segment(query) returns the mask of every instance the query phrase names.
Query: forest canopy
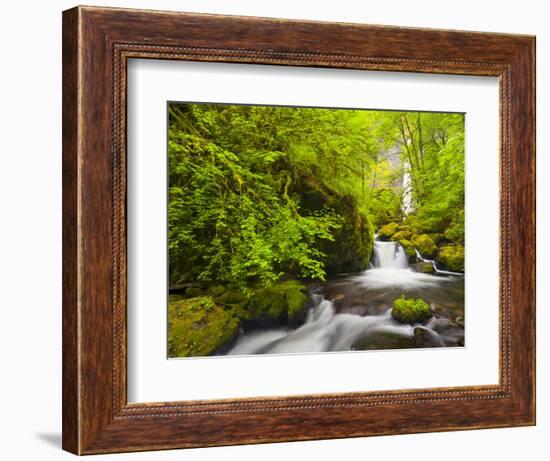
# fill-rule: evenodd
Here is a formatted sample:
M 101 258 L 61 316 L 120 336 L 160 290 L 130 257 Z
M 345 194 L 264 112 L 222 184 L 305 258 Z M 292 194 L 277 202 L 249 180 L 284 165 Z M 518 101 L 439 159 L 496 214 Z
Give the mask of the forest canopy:
M 289 107 L 170 103 L 168 107 L 169 202 L 168 209 L 170 285 L 192 282 L 219 282 L 243 287 L 259 284 L 266 287 L 285 279 L 322 280 L 339 273 L 362 271 L 369 265 L 375 232 L 391 223 L 398 224 L 391 237 L 402 232 L 406 242 L 426 236 L 437 245 L 452 249 L 464 246 L 464 114 Z

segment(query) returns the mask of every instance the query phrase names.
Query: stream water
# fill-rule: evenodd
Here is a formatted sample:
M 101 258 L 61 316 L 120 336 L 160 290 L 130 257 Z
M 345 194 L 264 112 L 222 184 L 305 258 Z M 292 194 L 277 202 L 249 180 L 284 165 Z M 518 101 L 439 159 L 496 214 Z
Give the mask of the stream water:
M 431 347 L 455 347 L 464 345 L 464 277 L 460 274 L 439 271 L 434 275 L 414 271 L 409 265 L 404 250 L 398 243 L 375 241 L 371 268 L 359 274 L 344 275 L 310 287 L 311 304 L 304 324 L 295 329 L 283 328 L 249 331 L 242 333 L 228 354 L 235 355 L 316 352 Z M 397 322 L 391 316 L 392 302 L 403 294 L 407 297 L 420 297 L 430 304 L 434 315 L 427 323 L 420 325 L 408 325 Z

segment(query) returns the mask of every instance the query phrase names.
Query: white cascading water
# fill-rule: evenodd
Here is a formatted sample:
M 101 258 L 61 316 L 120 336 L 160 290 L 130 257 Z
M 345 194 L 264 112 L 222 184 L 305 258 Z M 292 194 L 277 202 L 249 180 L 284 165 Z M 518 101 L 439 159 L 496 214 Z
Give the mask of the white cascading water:
M 407 215 L 414 212 L 414 207 L 412 201 L 412 183 L 411 179 L 410 166 L 407 161 L 404 166 L 403 179 L 402 209 L 403 213 Z
M 257 332 L 241 336 L 228 355 L 242 355 L 267 353 L 274 354 L 314 352 L 341 351 L 350 350 L 355 342 L 369 333 L 385 331 L 408 336 L 413 335 L 413 327 L 409 325 L 400 325 L 392 321 L 389 309 L 384 315 L 372 316 L 361 316 L 345 313 L 335 314 L 333 302 L 314 294 L 315 307 L 310 308 L 305 324 L 295 330 L 272 330 Z
M 414 271 L 409 266 L 406 254 L 402 246 L 396 242 L 387 242 L 375 240 L 374 244 L 373 253 L 374 267 L 355 277 L 356 281 L 365 286 L 375 288 L 384 288 L 397 287 L 407 289 L 420 288 L 434 286 L 444 282 L 446 279 Z
M 336 351 L 350 351 L 357 341 L 374 333 L 386 332 L 407 337 L 414 335 L 414 326 L 401 324 L 392 319 L 390 307 L 382 315 L 369 315 L 363 316 L 347 313 L 335 313 L 334 302 L 319 295 L 312 295 L 314 306 L 309 310 L 305 323 L 295 330 L 283 329 L 275 329 L 251 332 L 240 336 L 235 345 L 227 355 L 274 354 Z M 439 285 L 449 279 L 414 271 L 409 267 L 405 250 L 396 242 L 383 242 L 375 239 L 373 253 L 374 266 L 359 275 L 350 277 L 357 285 L 377 289 L 395 288 L 399 290 L 421 288 Z M 431 328 L 432 321 L 423 327 L 433 337 L 433 341 L 442 343 L 437 333 Z
M 395 242 L 386 242 L 375 240 L 373 250 L 374 256 L 375 268 L 384 269 L 408 269 L 408 263 L 406 254 L 402 246 Z

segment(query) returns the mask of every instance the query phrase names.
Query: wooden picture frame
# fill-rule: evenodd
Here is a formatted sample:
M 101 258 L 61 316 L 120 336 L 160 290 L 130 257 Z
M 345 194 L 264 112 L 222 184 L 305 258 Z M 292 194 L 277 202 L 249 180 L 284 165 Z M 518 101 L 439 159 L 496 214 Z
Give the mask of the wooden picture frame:
M 63 13 L 63 449 L 76 454 L 86 454 L 361 436 L 535 425 L 535 38 L 531 36 L 347 24 L 87 7 L 76 7 Z M 500 83 L 500 314 L 499 385 L 303 396 L 128 404 L 126 396 L 126 224 L 125 220 L 126 62 L 131 58 L 207 61 L 451 74 L 497 76 Z

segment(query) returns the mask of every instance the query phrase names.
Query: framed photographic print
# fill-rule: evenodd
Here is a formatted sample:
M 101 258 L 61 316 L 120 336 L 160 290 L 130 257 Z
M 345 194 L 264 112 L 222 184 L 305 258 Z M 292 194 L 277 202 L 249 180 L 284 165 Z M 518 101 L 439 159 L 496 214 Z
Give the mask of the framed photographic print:
M 63 13 L 63 447 L 70 452 L 84 454 L 529 425 L 535 424 L 535 39 L 528 36 L 87 7 L 77 7 Z

